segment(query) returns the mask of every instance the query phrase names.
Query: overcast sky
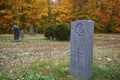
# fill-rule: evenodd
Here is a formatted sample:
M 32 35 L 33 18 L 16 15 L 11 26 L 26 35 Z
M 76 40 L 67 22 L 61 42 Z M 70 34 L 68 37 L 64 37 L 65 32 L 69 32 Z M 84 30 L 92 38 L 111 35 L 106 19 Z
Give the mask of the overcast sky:
M 57 2 L 57 0 L 52 0 L 53 2 Z

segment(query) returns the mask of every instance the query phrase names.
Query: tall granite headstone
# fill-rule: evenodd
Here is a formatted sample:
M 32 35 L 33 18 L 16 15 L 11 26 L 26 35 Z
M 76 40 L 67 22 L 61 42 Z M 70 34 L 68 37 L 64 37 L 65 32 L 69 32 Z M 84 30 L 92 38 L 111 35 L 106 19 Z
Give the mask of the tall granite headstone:
M 92 63 L 93 57 L 92 59 L 93 55 L 93 45 L 94 29 L 94 22 L 90 20 L 78 20 L 71 23 L 71 44 L 70 59 L 70 71 L 71 75 L 72 75 L 82 80 L 91 80 L 92 74 Z
M 34 30 L 34 26 L 32 24 L 30 27 L 30 35 L 34 35 L 35 34 Z
M 19 41 L 19 27 L 16 25 L 13 26 L 14 36 L 14 41 Z

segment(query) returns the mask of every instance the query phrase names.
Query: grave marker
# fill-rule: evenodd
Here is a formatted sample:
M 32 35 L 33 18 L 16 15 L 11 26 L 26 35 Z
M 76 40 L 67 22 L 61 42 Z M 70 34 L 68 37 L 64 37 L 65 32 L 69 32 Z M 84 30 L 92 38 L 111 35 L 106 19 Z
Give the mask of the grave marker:
M 90 20 L 78 20 L 71 23 L 71 44 L 70 59 L 70 71 L 71 75 L 72 75 L 80 79 L 87 80 L 91 80 L 92 74 L 92 63 L 93 57 L 92 59 L 93 55 L 93 45 L 94 29 L 94 22 Z
M 34 30 L 34 26 L 32 24 L 30 27 L 30 35 L 34 35 L 35 34 Z
M 20 35 L 19 36 L 20 38 L 24 38 L 24 32 L 25 31 L 21 30 L 19 32 Z

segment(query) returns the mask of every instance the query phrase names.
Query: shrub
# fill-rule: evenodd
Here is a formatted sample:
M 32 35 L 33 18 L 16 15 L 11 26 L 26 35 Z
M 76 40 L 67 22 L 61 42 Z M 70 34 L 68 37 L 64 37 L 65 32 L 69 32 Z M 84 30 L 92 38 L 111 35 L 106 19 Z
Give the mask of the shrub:
M 45 37 L 49 38 L 47 39 L 53 38 L 51 39 L 56 38 L 58 40 L 69 40 L 70 34 L 70 29 L 66 26 L 68 25 L 63 24 L 59 24 L 57 25 L 52 25 L 46 28 L 45 31 L 45 35 L 44 33 Z
M 66 26 L 68 25 L 63 24 L 59 24 L 58 26 L 57 24 L 57 27 L 55 31 L 56 39 L 59 40 L 69 40 L 70 34 L 70 29 Z
M 45 29 L 44 36 L 48 38 L 49 40 L 52 36 L 52 39 L 55 38 L 55 31 L 56 25 L 52 25 L 50 26 Z

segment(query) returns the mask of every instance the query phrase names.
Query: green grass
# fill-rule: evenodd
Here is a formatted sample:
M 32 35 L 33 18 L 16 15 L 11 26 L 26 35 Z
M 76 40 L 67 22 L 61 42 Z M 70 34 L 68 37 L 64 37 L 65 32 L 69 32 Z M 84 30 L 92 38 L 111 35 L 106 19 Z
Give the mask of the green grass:
M 38 63 L 38 61 L 32 62 L 30 65 L 23 68 L 16 74 L 18 75 L 14 74 L 5 74 L 7 73 L 2 74 L 0 79 L 3 80 L 1 79 L 8 80 L 18 80 L 16 79 L 21 80 L 73 80 L 75 79 L 69 76 L 70 75 L 69 70 L 70 72 L 69 67 L 69 62 L 67 61 L 63 61 L 58 63 L 58 65 L 56 65 L 56 62 L 52 60 L 49 61 L 45 61 L 45 62 Z M 37 66 L 36 64 L 37 62 Z
M 78 80 L 70 76 L 69 63 L 69 61 L 59 62 L 59 64 L 57 65 L 54 64 L 57 62 L 53 61 L 48 61 L 46 62 L 41 62 L 41 63 L 36 62 L 32 63 L 28 66 L 19 71 L 17 75 L 15 74 L 8 74 L 6 73 L 2 74 L 0 79 L 3 80 Z M 96 65 L 98 64 L 94 64 L 93 67 L 93 75 L 92 80 L 119 80 L 120 78 L 120 71 L 119 73 L 120 69 L 119 67 L 120 65 L 116 63 L 116 64 L 111 65 L 110 63 L 109 66 L 105 68 L 103 66 L 103 68 Z M 46 69 L 47 67 L 48 71 Z M 37 65 L 35 64 L 37 63 Z
M 70 64 L 69 60 L 70 58 L 70 54 L 69 49 L 70 43 L 69 41 L 63 42 L 65 41 L 59 41 L 53 40 L 55 41 L 48 40 L 43 37 L 43 35 L 39 35 L 39 34 L 33 36 L 29 35 L 25 35 L 25 38 L 21 39 L 21 41 L 19 42 L 14 42 L 12 39 L 12 35 L 7 34 L 5 35 L 0 35 L 0 80 L 79 80 L 74 77 L 70 75 Z M 116 44 L 115 45 L 120 43 L 120 36 L 118 35 L 114 35 L 118 39 L 114 40 L 114 41 L 106 39 L 106 37 L 111 37 L 112 35 L 106 34 L 108 35 L 102 34 L 95 34 L 94 43 L 94 48 L 93 65 L 92 80 L 120 80 L 120 50 L 120 46 L 107 46 Z

